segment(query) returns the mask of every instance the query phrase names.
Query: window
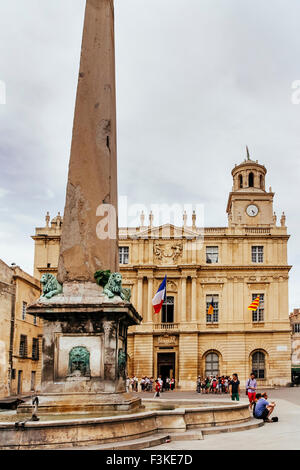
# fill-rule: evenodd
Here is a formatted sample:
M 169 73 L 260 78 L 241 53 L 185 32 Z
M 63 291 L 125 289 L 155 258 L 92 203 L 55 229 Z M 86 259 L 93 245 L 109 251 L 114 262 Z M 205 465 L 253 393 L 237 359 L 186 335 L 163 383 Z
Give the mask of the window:
M 36 373 L 37 372 L 33 371 L 31 373 L 31 391 L 35 391 L 36 381 Z
M 22 302 L 22 320 L 25 320 L 26 318 L 27 303 L 26 302 Z
M 264 379 L 265 377 L 265 355 L 262 351 L 258 351 L 253 354 L 252 359 L 252 370 L 258 379 Z
M 252 246 L 252 262 L 257 263 L 263 263 L 263 251 L 264 247 L 262 246 Z
M 255 322 L 264 322 L 264 294 L 252 294 L 252 301 L 254 301 L 259 295 L 260 299 L 259 306 L 257 310 L 252 312 L 252 321 Z
M 119 263 L 122 264 L 129 264 L 129 247 L 119 247 Z
M 239 188 L 243 188 L 243 176 L 241 175 L 239 175 Z
M 262 175 L 260 175 L 260 187 L 263 191 L 264 189 L 264 180 Z
M 16 369 L 12 369 L 11 372 L 11 380 L 15 380 L 16 378 Z
M 214 353 L 210 353 L 206 356 L 205 363 L 205 375 L 208 376 L 214 376 L 219 375 L 219 358 L 218 354 Z
M 218 263 L 218 247 L 206 247 L 206 263 Z
M 293 333 L 300 333 L 300 323 L 296 323 L 298 324 L 294 324 L 293 327 Z
M 21 335 L 20 338 L 20 342 L 19 355 L 22 357 L 27 357 L 27 336 L 23 335 Z
M 37 317 L 35 314 L 33 317 L 33 321 L 34 325 L 37 325 Z
M 249 173 L 249 187 L 254 187 L 254 175 L 251 171 L 251 173 Z
M 219 319 L 219 295 L 213 294 L 215 295 L 207 295 L 206 298 L 206 322 L 209 323 L 218 323 Z M 214 311 L 213 314 L 208 314 L 208 310 L 210 306 L 211 302 L 213 302 L 213 307 Z
M 38 360 L 39 358 L 39 340 L 37 338 L 33 338 L 32 345 L 32 359 L 34 360 Z
M 168 296 L 167 297 L 163 305 L 162 306 L 162 323 L 173 323 L 174 321 L 174 297 Z

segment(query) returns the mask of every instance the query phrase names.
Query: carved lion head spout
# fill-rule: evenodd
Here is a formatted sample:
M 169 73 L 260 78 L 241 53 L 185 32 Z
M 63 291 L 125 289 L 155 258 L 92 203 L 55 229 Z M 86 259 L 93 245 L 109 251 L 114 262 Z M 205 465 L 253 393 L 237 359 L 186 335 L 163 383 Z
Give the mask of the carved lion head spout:
M 62 293 L 62 286 L 57 280 L 55 276 L 49 273 L 44 273 L 46 274 L 43 274 L 40 281 L 42 285 L 43 295 L 42 293 L 42 298 L 46 298 L 49 299 L 56 295 Z
M 90 376 L 90 353 L 85 346 L 78 346 L 71 349 L 69 356 L 69 375 Z

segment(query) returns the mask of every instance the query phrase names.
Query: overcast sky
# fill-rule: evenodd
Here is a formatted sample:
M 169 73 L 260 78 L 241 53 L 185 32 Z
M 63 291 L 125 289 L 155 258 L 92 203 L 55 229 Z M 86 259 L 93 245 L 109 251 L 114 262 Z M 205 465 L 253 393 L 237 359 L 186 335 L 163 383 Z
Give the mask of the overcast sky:
M 300 78 L 300 39 L 299 30 L 300 4 L 298 0 L 243 0 L 115 0 L 116 36 L 119 194 L 128 197 L 130 203 L 205 204 L 205 226 L 227 226 L 226 203 L 232 185 L 231 168 L 245 158 L 245 145 L 249 146 L 251 157 L 268 167 L 267 183 L 275 192 L 275 209 L 279 220 L 283 209 L 287 216 L 288 230 L 292 237 L 289 242 L 289 262 L 292 266 L 290 288 L 290 309 L 300 306 L 300 221 L 299 217 L 300 181 L 300 105 L 292 104 L 292 83 Z M 15 262 L 32 274 L 33 263 L 33 242 L 30 237 L 36 226 L 43 226 L 47 209 L 54 216 L 64 208 L 65 191 L 78 72 L 85 0 L 0 0 L 0 80 L 6 84 L 6 105 L 0 104 L 0 257 L 7 263 Z

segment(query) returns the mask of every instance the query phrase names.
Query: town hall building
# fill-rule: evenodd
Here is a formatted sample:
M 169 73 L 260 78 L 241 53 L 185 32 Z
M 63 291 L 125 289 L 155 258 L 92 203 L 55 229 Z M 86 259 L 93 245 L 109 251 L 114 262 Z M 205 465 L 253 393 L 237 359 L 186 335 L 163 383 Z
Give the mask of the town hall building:
M 142 325 L 129 328 L 128 339 L 128 375 L 156 377 L 160 375 L 174 377 L 179 388 L 194 390 L 197 376 L 224 375 L 238 374 L 243 385 L 251 371 L 255 372 L 260 386 L 285 385 L 291 380 L 291 343 L 288 298 L 288 282 L 290 268 L 287 258 L 287 244 L 289 237 L 286 226 L 286 218 L 283 212 L 278 225 L 273 209 L 274 192 L 266 190 L 266 167 L 249 158 L 232 169 L 233 187 L 227 202 L 228 226 L 199 228 L 194 213 L 192 226 L 187 226 L 187 216 L 183 213 L 183 223 L 180 228 L 170 224 L 156 227 L 151 213 L 147 227 L 142 214 L 140 228 L 119 228 L 119 258 L 124 287 L 132 288 L 132 302 L 143 319 Z M 63 220 L 60 214 L 51 221 L 48 213 L 45 227 L 37 228 L 34 236 L 35 248 L 34 275 L 39 279 L 44 272 L 56 273 L 57 269 L 61 228 Z M 155 316 L 151 300 L 166 274 L 167 276 L 167 297 L 160 314 Z M 248 311 L 248 306 L 259 294 L 260 304 L 257 311 Z M 214 310 L 209 316 L 208 309 L 212 302 Z

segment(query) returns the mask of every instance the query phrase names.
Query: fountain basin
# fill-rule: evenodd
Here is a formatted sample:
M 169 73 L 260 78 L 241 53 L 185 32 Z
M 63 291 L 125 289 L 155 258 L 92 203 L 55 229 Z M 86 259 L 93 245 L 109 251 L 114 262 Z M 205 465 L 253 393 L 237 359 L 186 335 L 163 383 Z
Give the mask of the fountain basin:
M 62 414 L 61 419 L 41 422 L 27 422 L 16 427 L 15 423 L 0 422 L 0 449 L 54 449 L 66 447 L 102 444 L 142 438 L 160 432 L 184 432 L 190 429 L 239 423 L 248 421 L 250 418 L 249 405 L 224 402 L 216 404 L 194 400 L 173 400 L 171 405 L 169 400 L 143 400 L 143 404 L 147 406 L 170 406 L 175 409 L 160 409 L 116 416 L 94 418 L 85 415 L 81 418 L 65 419 Z

